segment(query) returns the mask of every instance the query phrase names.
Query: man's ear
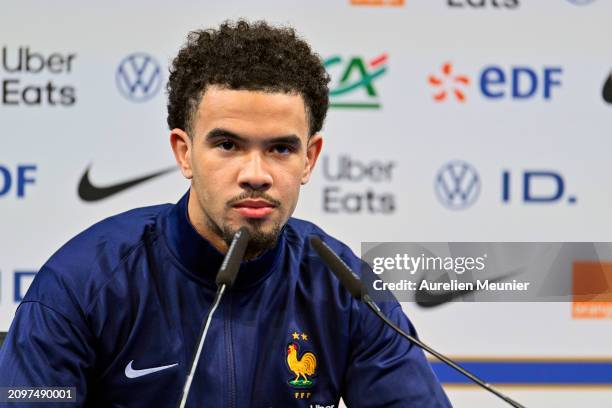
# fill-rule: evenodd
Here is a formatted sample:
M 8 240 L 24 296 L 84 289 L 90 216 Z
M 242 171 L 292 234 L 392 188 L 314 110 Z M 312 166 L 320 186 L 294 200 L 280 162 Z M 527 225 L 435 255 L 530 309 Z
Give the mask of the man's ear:
M 191 156 L 192 142 L 188 134 L 181 129 L 177 128 L 171 130 L 170 141 L 175 158 L 180 170 L 185 178 L 190 179 L 192 178 L 193 174 L 191 166 Z
M 311 136 L 308 141 L 306 156 L 306 160 L 304 170 L 302 175 L 301 184 L 306 184 L 309 180 L 322 148 L 323 143 L 323 139 L 321 135 L 317 133 Z

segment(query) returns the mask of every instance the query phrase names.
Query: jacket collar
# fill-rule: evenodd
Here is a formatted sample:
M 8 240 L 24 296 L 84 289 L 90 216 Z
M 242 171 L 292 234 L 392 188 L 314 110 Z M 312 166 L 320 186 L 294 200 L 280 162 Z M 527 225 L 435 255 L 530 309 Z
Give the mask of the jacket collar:
M 224 258 L 224 254 L 221 253 L 196 231 L 189 219 L 187 210 L 189 197 L 189 191 L 170 209 L 163 226 L 163 231 L 170 250 L 189 275 L 207 286 L 216 287 L 215 278 Z M 249 287 L 263 280 L 280 267 L 285 245 L 286 237 L 284 226 L 279 236 L 276 246 L 254 259 L 242 262 L 240 269 L 233 288 L 238 289 Z

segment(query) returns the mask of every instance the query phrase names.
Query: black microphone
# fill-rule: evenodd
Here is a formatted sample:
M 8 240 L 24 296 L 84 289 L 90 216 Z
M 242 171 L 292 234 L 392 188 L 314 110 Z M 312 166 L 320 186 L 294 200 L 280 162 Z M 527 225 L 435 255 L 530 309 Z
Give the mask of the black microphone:
M 332 271 L 341 282 L 344 287 L 350 292 L 352 296 L 361 301 L 364 295 L 367 295 L 367 291 L 359 278 L 355 275 L 347 264 L 325 243 L 317 236 L 310 236 L 310 242 L 319 256 L 323 259 L 324 262 Z
M 216 277 L 216 283 L 218 287 L 225 285 L 227 289 L 231 288 L 235 280 L 249 241 L 250 235 L 248 229 L 245 227 L 241 227 L 235 234 Z
M 218 287 L 212 306 L 207 315 L 202 325 L 198 341 L 198 346 L 192 358 L 191 367 L 186 379 L 178 407 L 184 408 L 188 398 L 190 389 L 200 357 L 208 330 L 214 313 L 216 310 L 226 289 L 230 289 L 232 287 L 237 275 L 247 247 L 250 236 L 247 227 L 241 227 L 235 234 L 218 272 L 216 279 L 216 283 Z
M 310 243 L 317 253 L 331 270 L 341 283 L 357 300 L 361 300 L 381 319 L 403 337 L 434 356 L 493 394 L 497 396 L 515 408 L 527 408 L 494 388 L 488 383 L 484 381 L 460 366 L 449 358 L 438 352 L 421 341 L 405 332 L 385 316 L 380 309 L 368 294 L 366 289 L 361 280 L 357 277 L 346 263 L 324 242 L 317 236 L 310 236 Z

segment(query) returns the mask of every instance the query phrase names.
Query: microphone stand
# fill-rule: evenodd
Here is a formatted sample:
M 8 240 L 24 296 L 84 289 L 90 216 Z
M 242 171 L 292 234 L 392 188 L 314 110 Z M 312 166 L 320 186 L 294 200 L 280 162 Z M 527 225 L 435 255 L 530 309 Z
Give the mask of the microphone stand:
M 205 340 L 213 315 L 217 308 L 226 289 L 226 285 L 224 283 L 217 291 L 211 308 L 207 314 L 205 322 L 202 326 L 199 337 L 199 341 L 197 349 L 192 358 L 190 371 L 187 377 L 182 393 L 181 399 L 179 404 L 179 408 L 184 408 L 188 398 L 190 389 L 200 357 L 204 344 Z
M 408 334 L 401 329 L 384 315 L 380 309 L 367 293 L 362 298 L 363 302 L 380 318 L 400 335 L 446 364 L 459 372 L 482 387 L 500 398 L 515 408 L 527 408 L 504 394 L 497 390 L 490 384 L 482 380 L 475 375 L 466 370 L 452 360 L 419 340 L 415 337 Z
M 318 254 L 342 284 L 356 300 L 361 300 L 385 323 L 403 337 L 440 360 L 485 389 L 497 396 L 515 408 L 527 408 L 494 388 L 489 384 L 463 368 L 449 358 L 438 352 L 416 338 L 406 333 L 384 315 L 380 309 L 368 294 L 367 291 L 360 278 L 356 276 L 348 265 L 324 242 L 317 236 L 310 236 L 310 243 Z

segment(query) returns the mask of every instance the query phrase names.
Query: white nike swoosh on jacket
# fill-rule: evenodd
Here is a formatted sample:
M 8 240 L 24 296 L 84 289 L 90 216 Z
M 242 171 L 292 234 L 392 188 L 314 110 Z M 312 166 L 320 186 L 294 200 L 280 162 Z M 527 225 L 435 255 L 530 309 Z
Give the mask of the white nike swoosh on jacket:
M 136 378 L 150 374 L 167 369 L 171 368 L 178 365 L 178 362 L 170 365 L 149 368 L 143 369 L 133 369 L 132 366 L 133 360 L 128 363 L 125 369 L 125 374 L 127 378 Z

